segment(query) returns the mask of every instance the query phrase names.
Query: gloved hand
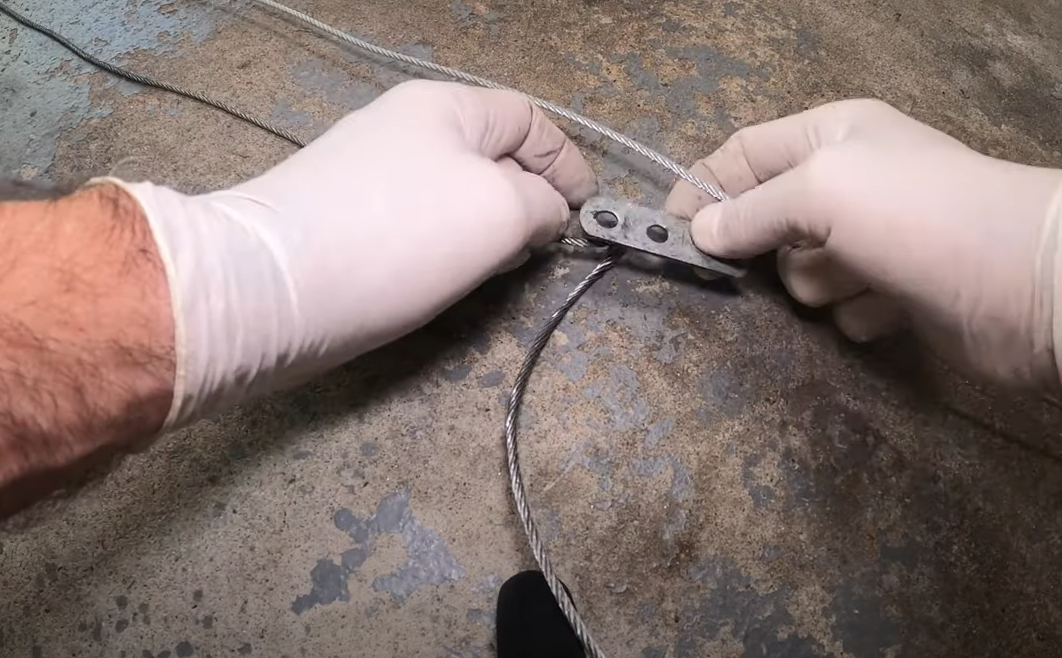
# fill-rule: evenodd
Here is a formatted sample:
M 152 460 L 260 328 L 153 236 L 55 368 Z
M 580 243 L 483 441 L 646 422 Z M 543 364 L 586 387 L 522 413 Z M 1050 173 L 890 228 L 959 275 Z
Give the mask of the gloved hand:
M 569 218 L 569 204 L 578 205 L 597 192 L 595 177 L 576 147 L 522 95 L 420 80 L 400 85 L 341 121 L 313 143 L 258 178 L 227 191 L 192 197 L 152 184 L 121 184 L 139 201 L 148 220 L 167 271 L 176 329 L 177 370 L 174 401 L 165 429 L 171 429 L 253 394 L 295 384 L 418 328 L 533 246 L 557 239 Z
M 845 334 L 858 341 L 871 340 L 907 323 L 951 361 L 1005 382 L 1044 385 L 1060 381 L 1056 345 L 1062 346 L 1062 267 L 1059 226 L 1062 221 L 1062 172 L 992 159 L 876 100 L 842 101 L 735 133 L 719 150 L 694 165 L 692 173 L 719 184 L 733 199 L 719 204 L 683 181 L 674 188 L 666 204 L 671 213 L 693 219 L 692 236 L 698 247 L 715 256 L 744 258 L 777 248 L 780 275 L 789 292 L 801 303 L 815 307 L 833 304 L 834 319 Z

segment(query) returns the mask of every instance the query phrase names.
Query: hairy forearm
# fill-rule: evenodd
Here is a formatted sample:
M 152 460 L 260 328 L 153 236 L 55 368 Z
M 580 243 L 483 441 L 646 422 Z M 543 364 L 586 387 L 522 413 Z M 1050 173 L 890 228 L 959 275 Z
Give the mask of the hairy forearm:
M 54 202 L 0 203 L 0 519 L 66 485 L 106 458 L 129 449 L 160 430 L 171 403 L 175 364 L 173 319 L 165 273 L 149 229 L 136 202 L 114 186 L 89 188 Z

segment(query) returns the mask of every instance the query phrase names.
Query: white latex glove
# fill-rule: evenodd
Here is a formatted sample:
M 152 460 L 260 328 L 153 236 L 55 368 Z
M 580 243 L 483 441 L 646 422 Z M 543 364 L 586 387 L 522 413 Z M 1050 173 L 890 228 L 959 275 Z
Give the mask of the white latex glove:
M 174 401 L 166 426 L 169 430 L 252 395 L 299 382 L 416 329 L 532 247 L 558 238 L 569 217 L 569 204 L 578 205 L 597 192 L 595 177 L 576 147 L 522 95 L 419 80 L 395 87 L 365 108 L 346 117 L 317 140 L 259 178 L 225 191 L 194 197 L 151 184 L 122 184 L 143 207 L 167 269 L 176 328 L 177 366 Z
M 874 339 L 908 322 L 944 356 L 981 374 L 1012 383 L 1057 384 L 1060 379 L 1055 345 L 1062 345 L 1062 269 L 1059 228 L 1062 217 L 1062 172 L 992 159 L 878 101 L 860 100 L 835 103 L 735 133 L 719 150 L 694 165 L 692 173 L 718 183 L 735 199 L 719 204 L 683 181 L 674 188 L 666 205 L 672 213 L 693 219 L 692 236 L 700 249 L 720 257 L 747 257 L 777 248 L 780 275 L 791 295 L 808 306 L 833 305 L 834 318 L 844 333 L 858 341 Z

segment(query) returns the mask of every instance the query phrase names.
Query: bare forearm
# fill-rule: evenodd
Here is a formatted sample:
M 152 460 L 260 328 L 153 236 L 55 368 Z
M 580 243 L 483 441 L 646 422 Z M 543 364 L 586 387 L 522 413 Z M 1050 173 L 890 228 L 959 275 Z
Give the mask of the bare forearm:
M 448 306 L 532 246 L 549 243 L 562 232 L 570 212 L 597 192 L 595 176 L 573 143 L 520 94 L 416 80 L 389 91 L 370 106 L 343 119 L 313 143 L 266 173 L 231 189 L 193 197 L 156 184 L 119 182 L 105 190 L 88 190 L 54 205 L 0 206 L 0 515 L 15 506 L 14 492 L 29 498 L 26 482 L 46 483 L 99 455 L 119 451 L 162 428 L 177 428 L 253 396 L 301 382 L 426 324 Z
M 159 430 L 170 406 L 175 367 L 173 322 L 166 277 L 149 229 L 136 202 L 113 186 L 90 188 L 58 201 L 0 204 L 0 496 L 0 518 L 65 485 L 100 460 L 126 449 Z

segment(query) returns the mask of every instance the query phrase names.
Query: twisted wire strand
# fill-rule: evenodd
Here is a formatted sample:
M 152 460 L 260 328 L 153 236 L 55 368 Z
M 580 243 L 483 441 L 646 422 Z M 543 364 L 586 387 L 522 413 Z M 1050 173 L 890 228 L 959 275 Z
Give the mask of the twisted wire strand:
M 81 59 L 111 74 L 138 84 L 156 88 L 194 100 L 219 110 L 284 139 L 300 147 L 306 146 L 306 142 L 289 131 L 272 125 L 224 102 L 212 98 L 199 92 L 190 90 L 137 73 L 133 72 L 100 59 L 86 51 L 55 31 L 21 14 L 4 3 L 0 2 L 0 12 L 7 15 L 14 20 L 50 38 Z
M 534 368 L 553 333 L 582 295 L 616 265 L 622 254 L 621 250 L 580 238 L 562 237 L 559 242 L 579 249 L 607 251 L 608 255 L 574 288 L 560 307 L 556 309 L 536 335 L 520 367 L 510 395 L 505 424 L 506 456 L 514 501 L 533 554 L 562 612 L 592 658 L 605 658 L 557 577 L 539 534 L 528 503 L 519 462 L 517 434 L 519 413 Z M 290 132 L 204 94 L 133 72 L 95 57 L 57 32 L 21 14 L 0 0 L 0 11 L 19 23 L 48 37 L 81 59 L 111 74 L 138 84 L 159 89 L 202 103 L 255 126 L 300 147 L 307 145 L 304 140 Z M 258 4 L 271 8 L 365 51 L 389 59 L 445 75 L 461 81 L 489 88 L 521 92 L 475 75 L 380 47 L 347 34 L 307 15 L 272 0 L 252 0 Z M 694 176 L 675 161 L 602 124 L 548 101 L 524 94 L 532 102 L 546 110 L 602 135 L 647 158 L 720 201 L 728 200 L 728 196 L 721 189 Z M 1062 403 L 1050 396 L 1043 396 L 1043 401 L 1058 409 Z
M 509 399 L 505 424 L 506 455 L 513 498 L 532 552 L 563 614 L 592 658 L 605 658 L 605 654 L 595 641 L 554 571 L 546 549 L 540 537 L 529 505 L 518 457 L 518 422 L 520 409 L 534 368 L 553 333 L 582 295 L 616 265 L 623 253 L 620 249 L 601 245 L 583 238 L 563 237 L 558 242 L 583 250 L 607 252 L 607 256 L 574 288 L 536 334 L 517 374 Z M 94 56 L 53 30 L 19 13 L 0 0 L 0 12 L 53 40 L 81 59 L 111 74 L 138 84 L 159 89 L 202 103 L 246 122 L 301 147 L 307 145 L 304 140 L 284 129 L 272 125 L 210 96 L 124 69 Z M 280 12 L 369 53 L 434 72 L 471 84 L 494 89 L 522 92 L 472 74 L 383 48 L 349 35 L 320 21 L 272 0 L 252 0 L 257 3 Z M 729 198 L 720 189 L 695 177 L 675 161 L 602 124 L 548 101 L 524 94 L 529 100 L 544 109 L 600 134 L 649 159 L 720 201 Z
M 585 292 L 618 262 L 622 252 L 612 251 L 578 284 L 537 333 L 516 377 L 510 396 L 505 423 L 506 454 L 513 499 L 533 555 L 561 611 L 591 658 L 606 658 L 606 654 L 594 639 L 554 571 L 546 549 L 539 535 L 528 501 L 518 457 L 517 425 L 521 406 L 534 367 L 555 329 Z M 517 91 L 493 81 L 452 68 L 386 49 L 347 34 L 327 24 L 272 0 L 252 0 L 257 3 L 274 9 L 366 52 L 441 74 L 475 85 L 500 90 Z M 693 176 L 675 161 L 595 121 L 548 101 L 524 94 L 529 100 L 544 109 L 609 138 L 669 170 L 720 201 L 728 198 L 721 190 Z M 575 238 L 561 238 L 562 243 L 583 248 L 593 246 L 589 241 Z
M 571 110 L 546 100 L 535 97 L 494 81 L 459 70 L 381 47 L 348 34 L 308 15 L 272 0 L 252 0 L 258 4 L 271 8 L 364 51 L 386 58 L 440 74 L 474 85 L 498 90 L 515 91 L 527 97 L 531 102 L 548 111 L 587 128 L 616 142 L 661 166 L 720 201 L 728 200 L 727 195 L 719 188 L 694 176 L 674 160 L 600 123 Z
M 570 237 L 564 236 L 557 241 L 562 244 L 584 250 L 597 250 L 603 253 L 611 248 L 608 245 L 596 243 L 586 239 Z
M 555 573 L 534 521 L 528 502 L 519 461 L 517 435 L 519 413 L 531 375 L 538 360 L 554 331 L 583 294 L 607 272 L 615 266 L 622 254 L 619 250 L 612 250 L 569 294 L 564 302 L 555 310 L 537 333 L 519 369 L 510 395 L 505 423 L 505 434 L 507 462 L 514 501 L 533 554 L 561 610 L 585 648 L 592 658 L 606 658 L 576 610 L 573 603 Z

